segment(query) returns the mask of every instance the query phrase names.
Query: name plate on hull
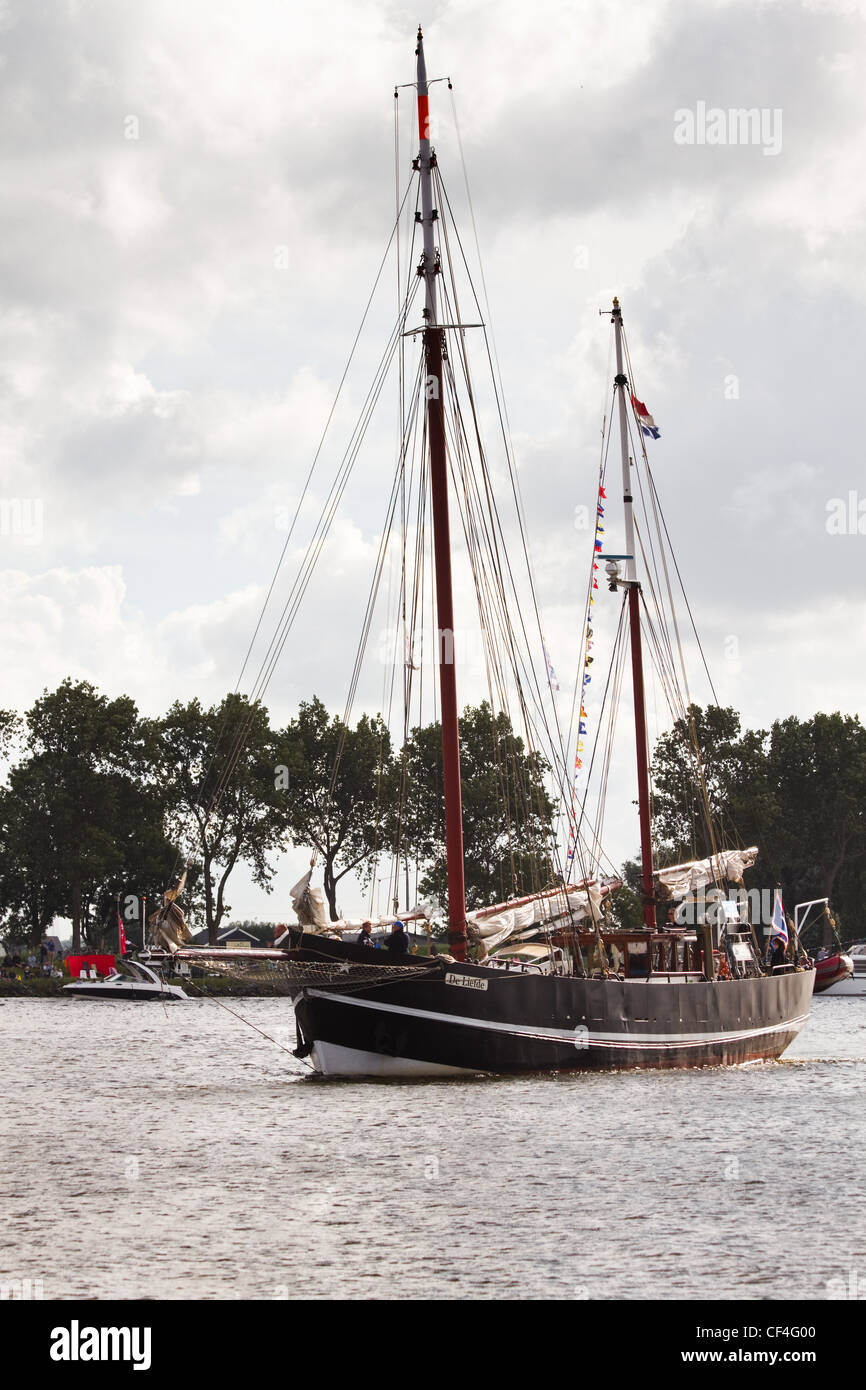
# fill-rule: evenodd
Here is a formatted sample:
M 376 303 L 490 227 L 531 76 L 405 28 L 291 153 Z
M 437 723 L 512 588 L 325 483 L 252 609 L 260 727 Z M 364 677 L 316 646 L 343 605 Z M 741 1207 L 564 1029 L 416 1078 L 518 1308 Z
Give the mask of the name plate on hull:
M 453 972 L 447 972 L 444 978 L 446 984 L 487 991 L 488 983 L 485 979 L 467 976 Z

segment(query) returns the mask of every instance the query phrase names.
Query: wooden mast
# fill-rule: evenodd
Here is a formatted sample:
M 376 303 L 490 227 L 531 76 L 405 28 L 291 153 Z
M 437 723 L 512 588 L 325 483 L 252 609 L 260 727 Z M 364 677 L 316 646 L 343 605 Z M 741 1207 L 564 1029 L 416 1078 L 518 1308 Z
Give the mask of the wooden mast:
M 653 860 L 650 815 L 649 766 L 640 620 L 640 585 L 637 579 L 631 474 L 631 464 L 628 449 L 627 408 L 625 394 L 628 382 L 623 370 L 622 319 L 619 302 L 616 296 L 613 301 L 612 316 L 615 332 L 616 368 L 615 386 L 618 393 L 624 510 L 626 533 L 625 585 L 628 593 L 639 806 L 643 911 L 645 926 L 653 931 L 657 927 L 653 880 Z
M 443 779 L 445 806 L 447 875 L 450 949 L 456 960 L 466 960 L 467 942 L 458 715 L 456 681 L 448 485 L 444 419 L 442 351 L 442 329 L 438 327 L 436 277 L 440 270 L 433 230 L 439 215 L 433 205 L 432 170 L 436 160 L 430 142 L 428 85 L 420 25 L 417 38 L 417 92 L 420 148 L 419 157 L 423 251 L 419 272 L 425 280 L 424 343 L 426 373 L 425 388 L 429 437 L 438 634 L 438 656 L 441 708 Z

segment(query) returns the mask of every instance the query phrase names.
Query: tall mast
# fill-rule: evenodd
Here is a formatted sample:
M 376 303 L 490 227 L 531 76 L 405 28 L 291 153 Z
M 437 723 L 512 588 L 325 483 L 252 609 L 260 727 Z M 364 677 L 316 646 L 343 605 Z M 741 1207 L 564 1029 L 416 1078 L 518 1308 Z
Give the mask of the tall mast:
M 618 394 L 623 492 L 626 538 L 625 582 L 628 592 L 639 806 L 643 909 L 645 925 L 653 931 L 657 926 L 653 887 L 653 860 L 650 819 L 649 764 L 640 621 L 640 586 L 637 577 L 631 472 L 628 444 L 626 390 L 628 382 L 623 370 L 622 319 L 619 302 L 616 296 L 613 301 L 612 320 L 615 330 L 616 369 L 615 386 Z
M 444 420 L 442 350 L 442 329 L 438 327 L 436 277 L 440 268 L 435 246 L 434 225 L 439 215 L 433 204 L 432 169 L 437 159 L 430 145 L 428 85 L 420 25 L 417 40 L 417 91 L 420 145 L 419 158 L 423 252 L 419 272 L 425 280 L 424 343 L 426 374 L 425 388 L 429 437 L 438 634 L 438 659 L 440 686 L 449 924 L 449 943 L 455 959 L 466 960 L 466 915 L 458 718 L 456 680 L 448 486 Z

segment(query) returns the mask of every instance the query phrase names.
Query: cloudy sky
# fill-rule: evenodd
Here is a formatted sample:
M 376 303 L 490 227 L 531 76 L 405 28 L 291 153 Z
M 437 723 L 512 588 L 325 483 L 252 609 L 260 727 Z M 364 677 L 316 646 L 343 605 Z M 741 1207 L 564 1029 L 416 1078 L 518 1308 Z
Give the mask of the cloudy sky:
M 217 701 L 234 683 L 390 232 L 394 205 L 393 84 L 412 82 L 415 25 L 423 20 L 430 75 L 451 76 L 551 655 L 565 688 L 579 665 L 580 611 L 591 537 L 574 526 L 575 507 L 593 503 L 610 328 L 597 311 L 621 296 L 638 391 L 663 431 L 650 457 L 718 693 L 753 725 L 821 709 L 860 712 L 864 645 L 865 484 L 860 429 L 866 287 L 863 168 L 866 38 L 862 2 L 701 3 L 433 0 L 420 16 L 386 0 L 346 4 L 54 0 L 0 5 L 0 128 L 4 192 L 0 246 L 0 638 L 3 654 L 2 706 L 22 709 L 68 674 L 134 697 L 148 714 L 195 695 Z M 373 430 L 373 461 L 359 463 L 316 582 L 267 696 L 276 720 L 314 692 L 342 711 L 395 449 L 396 397 Z M 393 276 L 333 425 L 332 471 L 394 310 Z M 433 87 L 434 141 L 458 213 L 465 208 L 462 170 L 448 91 Z M 289 854 L 272 901 L 240 882 L 233 899 L 236 916 L 284 917 L 284 890 L 304 865 Z M 635 851 L 626 765 L 614 783 L 622 810 L 608 819 L 615 856 Z M 411 92 L 401 93 L 401 184 L 409 177 Z M 747 107 L 762 113 L 763 126 L 736 140 L 727 112 Z M 373 666 L 360 688 L 357 710 L 379 706 L 383 674 Z M 471 662 L 461 693 L 478 699 L 484 692 Z

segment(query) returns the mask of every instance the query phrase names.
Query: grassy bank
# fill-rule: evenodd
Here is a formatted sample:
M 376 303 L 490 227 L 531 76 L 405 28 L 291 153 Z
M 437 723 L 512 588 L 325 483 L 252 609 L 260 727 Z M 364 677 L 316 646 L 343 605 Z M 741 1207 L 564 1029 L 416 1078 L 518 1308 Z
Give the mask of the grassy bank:
M 42 998 L 61 997 L 62 986 L 69 981 L 68 977 L 61 979 L 35 976 L 24 979 L 3 979 L 0 983 L 0 997 L 33 997 Z

